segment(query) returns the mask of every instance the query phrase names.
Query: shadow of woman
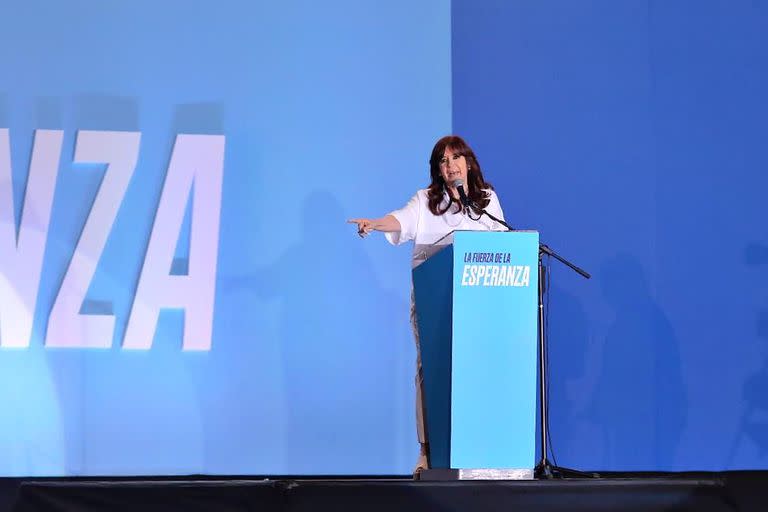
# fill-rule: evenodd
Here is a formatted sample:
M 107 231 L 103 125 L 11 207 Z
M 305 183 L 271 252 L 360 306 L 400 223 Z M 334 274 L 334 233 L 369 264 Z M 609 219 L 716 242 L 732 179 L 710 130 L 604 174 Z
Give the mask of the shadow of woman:
M 603 427 L 605 446 L 604 469 L 627 471 L 650 470 L 669 470 L 674 468 L 676 450 L 680 442 L 687 415 L 687 401 L 682 378 L 679 345 L 670 322 L 651 296 L 641 265 L 629 255 L 617 255 L 604 263 L 600 277 L 603 295 L 615 309 L 615 317 L 608 329 L 603 345 L 602 371 L 594 395 L 594 415 Z
M 766 357 L 757 371 L 745 380 L 743 391 L 745 406 L 727 457 L 727 465 L 733 467 L 744 434 L 755 444 L 758 450 L 758 457 L 764 457 L 768 452 L 768 396 L 765 392 L 768 388 L 768 358 Z M 768 246 L 755 243 L 751 243 L 744 250 L 744 261 L 748 266 L 761 267 L 768 264 Z M 768 311 L 764 309 L 757 312 L 756 333 L 761 342 L 764 356 L 768 356 Z
M 239 279 L 239 286 L 246 286 L 262 299 L 276 299 L 279 303 L 278 337 L 282 382 L 278 390 L 283 405 L 284 467 L 288 474 L 358 474 L 391 473 L 397 465 L 397 411 L 403 407 L 394 391 L 398 386 L 395 360 L 405 351 L 399 346 L 397 322 L 405 324 L 407 309 L 394 295 L 381 288 L 376 281 L 372 265 L 356 237 L 350 235 L 344 224 L 345 216 L 339 203 L 330 192 L 316 191 L 309 194 L 302 205 L 301 239 L 268 264 Z
M 555 462 L 567 467 L 579 467 L 594 451 L 593 443 L 585 442 L 590 437 L 590 424 L 584 413 L 591 388 L 587 358 L 590 350 L 588 321 L 582 304 L 579 298 L 552 284 L 548 292 L 549 298 L 547 306 L 548 324 L 547 336 L 549 364 L 550 449 L 556 457 Z

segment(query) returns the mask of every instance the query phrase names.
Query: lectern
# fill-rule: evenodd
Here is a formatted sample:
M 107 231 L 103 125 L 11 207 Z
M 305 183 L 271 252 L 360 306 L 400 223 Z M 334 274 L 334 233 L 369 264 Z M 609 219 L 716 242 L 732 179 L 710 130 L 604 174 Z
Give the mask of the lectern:
M 424 382 L 424 412 L 432 473 L 452 474 L 454 478 L 491 478 L 499 474 L 503 478 L 532 478 L 536 454 L 536 418 L 538 273 L 539 235 L 531 231 L 497 232 L 456 231 L 444 240 L 444 247 L 431 249 L 432 255 L 412 271 Z

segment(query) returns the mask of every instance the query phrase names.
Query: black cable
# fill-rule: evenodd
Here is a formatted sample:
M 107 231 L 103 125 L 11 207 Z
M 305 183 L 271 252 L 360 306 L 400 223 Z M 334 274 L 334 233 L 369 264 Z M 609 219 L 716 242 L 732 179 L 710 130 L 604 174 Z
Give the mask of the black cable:
M 547 370 L 546 381 L 546 403 L 547 411 L 551 411 L 549 398 L 550 394 L 550 381 L 551 370 L 549 357 L 551 344 L 550 315 L 550 302 L 551 294 L 550 285 L 552 281 L 551 270 L 551 259 L 547 254 L 546 263 L 546 270 L 545 275 L 548 276 L 545 285 L 546 300 L 545 311 L 545 327 L 548 334 L 546 342 L 549 346 L 546 352 L 546 366 Z M 551 455 L 554 467 L 558 467 L 557 461 L 555 456 L 551 433 L 550 422 L 551 413 L 547 415 L 547 436 L 549 451 Z
M 481 210 L 476 219 L 472 215 L 472 213 L 475 207 L 473 202 L 471 206 L 469 206 L 465 207 L 466 212 L 468 217 L 472 220 L 475 221 L 479 221 L 482 217 L 483 213 Z

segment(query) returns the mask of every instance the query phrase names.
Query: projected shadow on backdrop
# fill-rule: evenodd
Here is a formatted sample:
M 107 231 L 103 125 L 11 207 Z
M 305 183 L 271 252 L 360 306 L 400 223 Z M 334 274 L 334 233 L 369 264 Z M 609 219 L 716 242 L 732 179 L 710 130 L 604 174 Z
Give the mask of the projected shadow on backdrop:
M 758 457 L 764 457 L 768 452 L 768 396 L 765 392 L 768 387 L 768 359 L 764 359 L 760 369 L 746 379 L 743 390 L 744 411 L 738 425 L 728 458 L 727 463 L 732 464 L 743 439 L 742 434 L 746 435 L 756 446 L 758 450 Z M 744 260 L 747 265 L 758 268 L 768 268 L 768 246 L 754 243 L 747 246 L 744 253 Z M 757 336 L 762 340 L 764 357 L 768 351 L 768 309 L 763 309 L 757 313 L 756 328 Z
M 407 315 L 407 308 L 376 282 L 372 266 L 360 243 L 344 224 L 346 217 L 334 195 L 324 191 L 316 191 L 309 194 L 302 204 L 301 240 L 287 249 L 271 264 L 256 271 L 255 276 L 242 282 L 264 298 L 278 298 L 281 302 L 279 332 L 283 370 L 282 396 L 285 403 L 285 465 L 292 474 L 329 473 L 369 473 L 373 470 L 396 467 L 397 458 L 396 413 L 396 356 L 404 348 L 396 346 L 395 330 L 397 315 Z
M 3 419 L 0 423 L 0 476 L 63 474 L 66 466 L 65 427 L 62 422 L 61 402 L 57 394 L 54 377 L 49 366 L 49 360 L 41 340 L 34 336 L 27 349 L 0 349 L 0 401 Z M 34 136 L 31 130 L 12 129 L 8 96 L 0 93 L 0 128 L 9 128 L 10 149 L 12 154 L 12 172 L 14 189 L 21 190 L 21 194 L 15 194 L 14 201 L 16 226 L 20 225 L 23 200 Z M 61 129 L 60 109 L 54 101 L 42 102 L 38 100 L 35 105 L 35 124 L 29 128 Z M 34 221 L 30 226 L 33 230 L 25 236 L 38 238 L 46 236 L 37 226 L 43 221 L 37 211 L 26 211 Z M 21 148 L 27 157 L 18 159 L 19 152 L 14 152 L 14 148 Z M 0 317 L 0 322 L 11 322 L 12 318 Z M 13 219 L 0 219 L 0 222 L 13 222 Z M 30 303 L 29 308 L 34 311 L 35 305 Z M 0 274 L 0 281 L 6 279 Z M 0 282 L 0 287 L 8 285 Z
M 56 361 L 59 394 L 66 411 L 85 411 L 81 414 L 68 413 L 66 420 L 68 439 L 68 472 L 75 474 L 177 474 L 203 471 L 203 427 L 193 385 L 195 381 L 180 350 L 183 311 L 165 309 L 159 316 L 152 349 L 145 351 L 125 351 L 120 347 L 164 179 L 173 138 L 167 136 L 168 120 L 151 112 L 141 112 L 137 98 L 82 93 L 74 99 L 74 127 L 66 133 L 75 140 L 77 130 L 103 130 L 136 131 L 143 125 L 139 161 L 121 204 L 102 253 L 89 256 L 99 260 L 83 303 L 84 313 L 96 306 L 116 316 L 112 348 L 104 351 L 55 351 L 49 356 Z M 104 168 L 65 166 L 57 191 L 61 193 L 54 203 L 54 211 L 61 212 L 52 226 L 49 244 L 50 258 L 44 277 L 55 284 L 41 301 L 49 308 L 55 298 L 105 172 Z M 120 443 L 114 441 L 113 432 L 122 432 Z M 87 382 L 99 382 L 98 386 L 88 386 Z
M 605 299 L 615 308 L 615 317 L 608 329 L 603 345 L 602 369 L 594 394 L 594 416 L 601 425 L 605 456 L 602 469 L 631 471 L 660 470 L 672 467 L 686 420 L 687 400 L 682 378 L 679 343 L 667 318 L 651 296 L 641 264 L 629 255 L 617 255 L 604 263 L 600 270 L 600 282 Z
M 558 275 L 553 272 L 548 293 L 547 310 L 549 374 L 550 454 L 558 465 L 570 467 L 580 467 L 583 460 L 590 460 L 599 454 L 599 442 L 595 440 L 595 426 L 588 414 L 588 409 L 594 386 L 595 372 L 591 368 L 593 361 L 588 360 L 593 351 L 587 319 L 582 303 L 578 298 L 555 285 Z M 569 268 L 557 272 L 570 272 Z

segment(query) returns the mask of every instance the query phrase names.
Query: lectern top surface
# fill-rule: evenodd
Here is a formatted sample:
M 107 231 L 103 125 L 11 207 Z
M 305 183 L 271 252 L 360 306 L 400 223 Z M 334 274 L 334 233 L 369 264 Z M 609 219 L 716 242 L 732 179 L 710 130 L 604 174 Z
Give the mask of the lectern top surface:
M 453 238 L 455 233 L 472 232 L 477 232 L 472 230 L 453 230 L 448 233 L 442 237 L 429 245 L 436 246 L 448 245 L 453 243 Z M 517 229 L 513 231 L 496 231 L 499 232 L 524 233 L 536 233 L 536 230 L 521 229 Z

